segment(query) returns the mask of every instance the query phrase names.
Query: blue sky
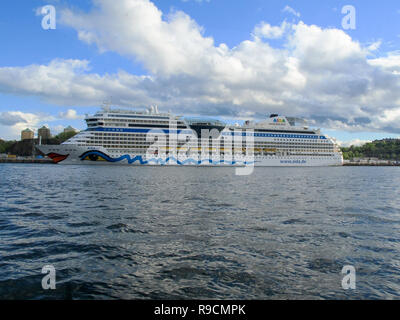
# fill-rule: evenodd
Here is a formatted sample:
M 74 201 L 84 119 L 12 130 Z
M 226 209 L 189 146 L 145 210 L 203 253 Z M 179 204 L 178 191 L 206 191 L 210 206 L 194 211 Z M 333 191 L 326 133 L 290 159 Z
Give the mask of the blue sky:
M 400 99 L 395 91 L 398 85 L 398 51 L 400 47 L 400 5 L 398 1 L 385 0 L 380 2 L 369 0 L 356 1 L 316 0 L 263 0 L 202 0 L 132 0 L 114 1 L 114 8 L 109 7 L 104 0 L 57 1 L 46 0 L 18 1 L 4 0 L 0 2 L 0 39 L 3 47 L 0 53 L 0 138 L 18 138 L 18 131 L 25 126 L 37 128 L 46 123 L 55 132 L 70 124 L 79 129 L 85 129 L 82 114 L 95 112 L 106 96 L 118 105 L 144 108 L 148 102 L 156 102 L 161 110 L 171 110 L 177 113 L 211 116 L 227 119 L 246 117 L 258 119 L 272 112 L 311 118 L 311 125 L 324 128 L 325 132 L 341 141 L 371 140 L 379 138 L 400 136 L 400 126 L 387 117 L 400 115 Z M 48 4 L 54 5 L 57 11 L 57 29 L 43 31 L 41 23 L 43 16 L 37 13 L 37 9 Z M 353 5 L 356 10 L 356 30 L 343 30 L 341 9 L 344 5 Z M 289 86 L 280 85 L 271 90 L 275 78 L 281 76 L 284 85 L 287 78 L 286 62 L 294 62 L 297 69 L 290 76 Z M 146 21 L 138 19 L 129 4 L 140 3 L 149 17 Z M 318 75 L 326 73 L 331 77 L 351 84 L 336 94 L 338 82 L 326 81 Z M 236 67 L 239 60 L 245 79 L 241 83 L 240 72 L 229 73 L 229 63 Z M 158 23 L 156 12 L 162 12 L 162 20 L 166 23 L 153 31 L 153 25 Z M 331 69 L 337 52 L 337 62 L 349 71 Z M 272 26 L 284 34 L 276 37 L 267 32 Z M 48 85 L 54 75 L 61 85 Z M 312 54 L 321 63 L 310 66 Z M 332 43 L 321 43 L 320 39 L 333 38 Z M 204 65 L 207 71 L 203 74 L 197 65 Z M 378 114 L 385 114 L 387 118 L 375 119 Z M 100 12 L 102 22 L 96 20 L 96 13 Z M 297 83 L 301 79 L 305 84 L 300 89 Z M 221 54 L 221 45 L 226 45 L 227 49 Z M 330 59 L 321 59 L 323 52 Z M 382 83 L 389 83 L 385 92 Z M 266 60 L 265 70 L 260 61 Z M 126 96 L 121 87 L 130 92 Z M 321 90 L 328 92 L 318 96 Z M 327 30 L 338 30 L 332 34 Z M 79 32 L 89 37 L 79 36 Z M 368 81 L 368 86 L 360 89 Z

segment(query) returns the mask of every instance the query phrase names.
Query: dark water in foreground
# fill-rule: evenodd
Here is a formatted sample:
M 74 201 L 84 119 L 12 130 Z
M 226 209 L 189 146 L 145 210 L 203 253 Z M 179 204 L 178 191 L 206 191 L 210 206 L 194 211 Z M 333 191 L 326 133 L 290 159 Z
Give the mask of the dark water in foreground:
M 110 298 L 139 299 L 283 299 L 400 298 L 400 168 L 362 167 L 320 168 L 257 168 L 253 176 L 235 177 L 233 168 L 122 167 L 31 165 L 2 164 L 0 170 L 0 299 L 101 299 Z M 46 291 L 41 288 L 41 268 L 49 263 L 56 268 L 57 290 Z M 357 290 L 349 292 L 341 288 L 343 265 L 353 265 L 357 271 Z

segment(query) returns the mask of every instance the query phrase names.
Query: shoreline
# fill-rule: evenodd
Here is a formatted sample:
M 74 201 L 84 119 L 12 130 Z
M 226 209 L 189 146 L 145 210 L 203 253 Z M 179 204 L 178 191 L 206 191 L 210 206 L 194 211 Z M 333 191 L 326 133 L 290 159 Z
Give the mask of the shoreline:
M 381 164 L 363 163 L 344 163 L 343 166 L 365 166 L 369 167 L 369 166 L 386 167 L 399 167 L 400 165 L 400 164 Z
M 18 163 L 49 164 L 56 164 L 50 159 L 0 159 L 0 164 L 3 163 Z M 371 163 L 344 163 L 343 165 L 344 167 L 349 166 L 362 166 L 369 167 L 373 166 L 378 167 L 399 167 L 400 165 L 400 164 L 383 164 L 375 163 L 377 164 Z
M 49 159 L 0 159 L 0 163 L 33 163 L 54 164 L 53 160 Z

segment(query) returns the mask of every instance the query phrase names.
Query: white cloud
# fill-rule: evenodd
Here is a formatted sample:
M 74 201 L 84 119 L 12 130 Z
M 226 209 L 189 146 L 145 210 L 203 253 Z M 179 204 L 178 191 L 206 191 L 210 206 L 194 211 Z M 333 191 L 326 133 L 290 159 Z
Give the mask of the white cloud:
M 383 69 L 388 72 L 399 75 L 400 73 L 400 52 L 390 52 L 386 57 L 382 57 L 368 60 L 368 63 L 373 66 L 382 68 Z
M 216 50 L 213 39 L 203 37 L 201 27 L 187 15 L 180 11 L 175 11 L 164 17 L 161 11 L 151 2 L 147 0 L 120 0 L 116 6 L 113 1 L 103 0 L 95 1 L 99 8 L 87 14 L 76 13 L 70 10 L 64 10 L 61 14 L 61 22 L 77 29 L 79 38 L 86 43 L 97 45 L 101 51 L 112 50 L 122 54 L 131 56 L 140 61 L 153 73 L 171 74 L 176 72 L 187 73 L 203 72 L 204 57 Z
M 370 140 L 366 140 L 354 139 L 355 140 L 345 141 L 337 141 L 341 147 L 359 146 L 361 146 L 367 143 L 368 143 L 372 142 Z
M 255 28 L 253 32 L 254 36 L 259 38 L 276 39 L 281 38 L 284 34 L 284 32 L 288 29 L 289 25 L 285 20 L 284 22 L 282 22 L 281 26 L 272 26 L 269 24 L 265 22 L 263 22 L 257 26 Z
M 89 69 L 87 61 L 75 60 L 63 60 L 57 59 L 52 61 L 47 65 L 31 65 L 24 67 L 10 67 L 0 68 L 0 91 L 20 95 L 35 95 L 43 98 L 48 102 L 60 105 L 98 105 L 110 96 L 109 92 L 113 92 L 113 96 L 121 97 L 122 100 L 117 102 L 128 103 L 124 98 L 129 99 L 133 98 L 132 102 L 139 102 L 143 104 L 153 101 L 142 96 L 144 94 L 143 89 L 140 89 L 139 84 L 151 86 L 151 78 L 134 76 L 126 73 L 122 71 L 117 74 L 101 76 L 97 74 L 88 73 Z M 67 116 L 73 116 L 72 112 L 67 112 Z
M 287 12 L 296 16 L 296 17 L 300 17 L 301 15 L 300 13 L 295 10 L 291 7 L 287 5 L 286 5 L 282 11 L 285 12 Z
M 28 122 L 20 113 L 16 112 L 1 112 L 0 115 L 0 125 L 8 126 L 12 126 L 19 123 L 26 123 Z
M 249 114 L 260 117 L 272 112 L 308 118 L 321 127 L 347 130 L 400 131 L 397 118 L 390 119 L 400 111 L 400 79 L 397 73 L 400 69 L 400 54 L 394 53 L 385 57 L 369 59 L 372 49 L 361 45 L 342 30 L 308 25 L 302 22 L 294 23 L 282 22 L 281 26 L 272 26 L 265 21 L 254 28 L 253 37 L 230 49 L 226 44 L 215 45 L 213 38 L 204 36 L 202 27 L 184 13 L 177 11 L 165 16 L 154 4 L 147 0 L 120 0 L 117 6 L 108 0 L 95 0 L 97 7 L 88 13 L 66 10 L 60 15 L 63 23 L 76 29 L 79 37 L 82 41 L 96 45 L 100 51 L 110 50 L 140 62 L 148 69 L 150 75 L 133 75 L 123 71 L 101 75 L 91 72 L 89 62 L 84 60 L 65 60 L 55 59 L 48 64 L 0 68 L 0 92 L 21 95 L 34 95 L 54 104 L 68 106 L 99 105 L 112 95 L 114 104 L 141 107 L 151 104 L 158 104 L 161 109 L 187 114 L 218 115 L 232 117 Z M 274 47 L 268 40 L 281 36 L 281 47 Z
M 52 135 L 54 136 L 62 132 L 63 132 L 63 131 L 65 127 L 62 125 L 49 125 L 48 128 L 49 126 Z
M 383 41 L 380 40 L 376 41 L 369 45 L 368 48 L 369 51 L 375 51 L 379 49 L 382 43 L 382 42 Z
M 63 119 L 75 120 L 79 119 L 83 119 L 85 117 L 82 115 L 78 115 L 76 110 L 72 109 L 69 109 L 65 112 L 61 112 L 59 113 L 59 117 Z
M 6 140 L 19 139 L 21 131 L 27 128 L 34 130 L 38 129 L 43 121 L 51 121 L 55 119 L 51 116 L 42 114 L 26 113 L 19 111 L 9 111 L 5 112 L 0 112 L 0 138 Z

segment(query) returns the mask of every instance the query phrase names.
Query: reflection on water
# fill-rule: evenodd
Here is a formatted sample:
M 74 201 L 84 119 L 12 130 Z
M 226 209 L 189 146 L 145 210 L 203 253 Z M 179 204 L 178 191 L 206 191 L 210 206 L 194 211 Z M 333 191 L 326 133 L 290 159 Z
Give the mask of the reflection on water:
M 66 166 L 2 164 L 0 170 L 0 299 L 102 299 L 106 298 L 139 299 L 280 299 L 400 298 L 400 261 L 400 172 L 398 168 L 360 167 L 316 168 L 257 168 L 252 176 L 236 176 L 232 168 Z M 41 287 L 42 267 L 48 264 L 54 265 L 57 272 L 57 290 L 45 292 Z M 341 286 L 343 265 L 355 265 L 357 272 L 357 291 L 344 291 Z

